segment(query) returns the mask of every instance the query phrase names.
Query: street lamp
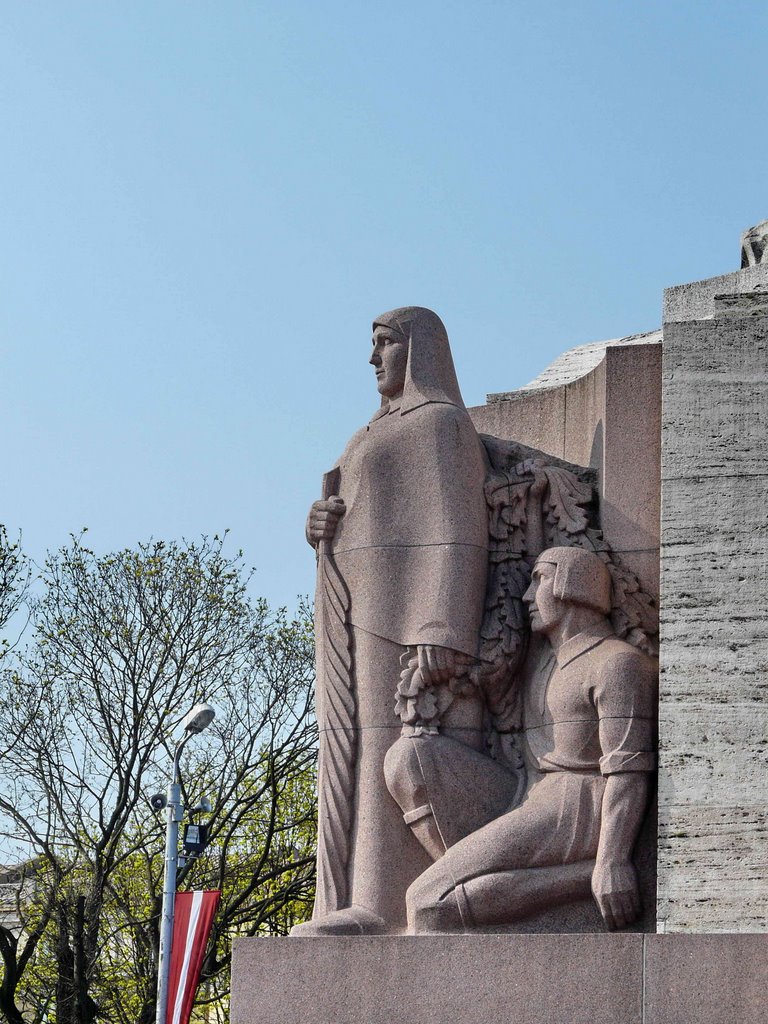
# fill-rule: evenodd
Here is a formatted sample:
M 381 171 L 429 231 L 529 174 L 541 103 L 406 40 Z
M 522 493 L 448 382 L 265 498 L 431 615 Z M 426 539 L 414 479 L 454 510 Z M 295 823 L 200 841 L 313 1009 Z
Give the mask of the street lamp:
M 166 1024 L 170 967 L 170 959 L 173 930 L 178 854 L 179 825 L 185 812 L 181 800 L 181 787 L 179 765 L 181 752 L 189 740 L 206 729 L 215 718 L 215 710 L 205 702 L 193 707 L 183 721 L 184 733 L 174 752 L 172 779 L 167 792 L 167 819 L 163 895 L 159 950 L 156 1024 Z M 152 797 L 151 802 L 154 807 L 158 797 Z

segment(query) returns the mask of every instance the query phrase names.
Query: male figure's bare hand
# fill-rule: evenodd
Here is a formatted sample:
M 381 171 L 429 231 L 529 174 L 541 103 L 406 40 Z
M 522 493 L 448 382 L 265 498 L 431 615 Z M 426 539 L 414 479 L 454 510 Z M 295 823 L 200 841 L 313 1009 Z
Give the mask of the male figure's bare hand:
M 631 862 L 603 862 L 598 858 L 592 877 L 592 892 L 605 922 L 609 930 L 622 929 L 633 923 L 639 917 L 641 904 L 636 870 Z
M 332 496 L 327 499 L 314 502 L 310 509 L 306 526 L 306 536 L 309 543 L 315 547 L 322 541 L 330 540 L 334 537 L 339 520 L 347 510 L 344 502 L 339 496 Z
M 432 686 L 447 682 L 457 674 L 459 666 L 466 657 L 459 652 L 442 646 L 425 644 L 417 646 L 418 666 L 425 684 Z

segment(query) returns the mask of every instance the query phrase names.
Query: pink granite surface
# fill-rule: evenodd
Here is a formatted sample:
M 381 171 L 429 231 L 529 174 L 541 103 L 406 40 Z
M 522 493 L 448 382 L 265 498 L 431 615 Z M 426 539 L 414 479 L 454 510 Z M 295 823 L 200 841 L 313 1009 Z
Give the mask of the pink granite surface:
M 409 937 L 379 936 L 235 940 L 231 1024 L 445 1024 L 481 1021 L 486 1024 L 641 1024 L 642 937 L 633 935 L 543 936 L 445 935 Z
M 749 1024 L 765 1020 L 768 1009 L 768 935 L 484 935 L 382 936 L 294 939 L 237 939 L 234 944 L 231 1024 L 468 1024 L 480 1021 L 484 1024 Z

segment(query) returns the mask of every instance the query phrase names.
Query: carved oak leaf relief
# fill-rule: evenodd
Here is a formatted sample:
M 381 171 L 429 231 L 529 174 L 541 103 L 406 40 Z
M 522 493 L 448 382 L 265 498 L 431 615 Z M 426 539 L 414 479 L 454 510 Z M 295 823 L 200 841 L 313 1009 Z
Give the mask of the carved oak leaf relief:
M 489 470 L 484 487 L 488 513 L 489 561 L 479 658 L 456 679 L 444 686 L 425 686 L 413 648 L 403 654 L 403 667 L 397 689 L 396 711 L 409 735 L 439 731 L 440 719 L 456 696 L 477 688 L 483 693 L 486 710 L 486 745 L 492 757 L 517 769 L 522 762 L 515 735 L 520 726 L 518 674 L 526 655 L 529 628 L 522 597 L 529 585 L 533 565 L 540 552 L 554 546 L 576 546 L 595 552 L 607 566 L 612 578 L 613 604 L 609 618 L 618 636 L 652 656 L 656 654 L 655 638 L 658 631 L 658 611 L 652 597 L 644 591 L 636 575 L 624 567 L 603 536 L 599 523 L 595 470 L 569 464 L 519 444 L 481 435 L 488 457 Z

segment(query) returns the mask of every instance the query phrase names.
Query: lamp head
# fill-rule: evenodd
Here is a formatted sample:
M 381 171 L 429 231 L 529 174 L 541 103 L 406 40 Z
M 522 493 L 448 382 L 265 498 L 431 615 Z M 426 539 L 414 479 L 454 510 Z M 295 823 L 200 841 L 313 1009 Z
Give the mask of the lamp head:
M 193 707 L 184 719 L 183 724 L 185 732 L 196 734 L 205 730 L 210 724 L 215 716 L 215 709 L 206 703 L 201 703 Z

